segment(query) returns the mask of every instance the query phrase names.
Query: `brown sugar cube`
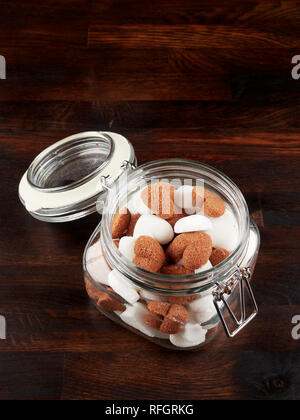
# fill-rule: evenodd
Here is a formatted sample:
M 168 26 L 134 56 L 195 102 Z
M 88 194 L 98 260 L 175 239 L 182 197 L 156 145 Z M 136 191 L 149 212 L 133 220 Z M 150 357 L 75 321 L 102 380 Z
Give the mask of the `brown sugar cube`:
M 194 203 L 196 199 L 197 200 L 199 201 L 199 197 L 204 197 L 204 214 L 207 216 L 216 218 L 221 216 L 225 213 L 226 207 L 224 200 L 219 196 L 211 191 L 204 189 L 201 187 L 194 187 L 193 192 L 193 201 Z
M 183 266 L 174 264 L 175 265 L 171 265 L 163 266 L 160 271 L 163 274 L 167 275 L 178 276 L 193 275 L 194 273 L 194 271 L 190 270 Z
M 187 310 L 184 306 L 176 304 L 172 304 L 170 308 L 166 317 L 167 318 L 173 321 L 183 325 L 187 324 L 187 323 L 189 319 L 189 315 Z
M 167 334 L 176 334 L 180 331 L 181 325 L 178 323 L 168 318 L 165 318 L 160 327 L 160 331 Z
M 135 226 L 137 222 L 141 216 L 140 214 L 135 214 L 131 216 L 131 218 L 127 231 L 126 235 L 129 236 L 133 236 L 134 232 Z
M 170 296 L 166 296 L 168 302 L 172 304 L 184 305 L 189 303 L 193 301 L 197 298 L 197 295 L 168 295 Z M 169 286 L 169 289 L 172 290 L 179 290 L 183 287 L 179 286 Z
M 141 193 L 141 197 L 144 203 L 152 212 L 154 214 L 164 219 L 171 219 L 173 216 L 175 211 L 174 200 L 174 195 L 175 189 L 171 184 L 164 182 L 157 182 L 159 183 L 152 184 L 145 188 Z
M 227 258 L 230 254 L 230 252 L 225 249 L 221 248 L 216 248 L 218 249 L 213 249 L 212 253 L 210 257 L 210 261 L 213 266 L 215 266 L 217 265 Z
M 85 278 L 85 284 L 87 293 L 90 298 L 94 300 L 98 300 L 101 296 L 103 292 L 95 287 L 91 281 L 86 275 Z
M 126 306 L 124 305 L 116 299 L 107 293 L 103 292 L 101 292 L 101 294 L 98 300 L 98 305 L 108 312 L 112 312 L 117 311 L 123 312 L 126 310 Z
M 182 257 L 184 251 L 187 246 L 191 243 L 192 243 L 193 237 L 194 236 L 185 233 L 178 235 L 169 245 L 166 251 L 166 256 L 168 260 L 168 261 L 176 263 L 179 262 Z
M 168 296 L 167 298 L 169 303 L 173 304 L 184 305 L 185 305 L 191 302 L 196 299 L 196 296 Z
M 113 222 L 112 231 L 112 238 L 114 239 L 118 239 L 125 233 L 128 228 L 131 219 L 131 215 L 130 211 L 126 208 L 123 208 L 115 217 Z
M 197 298 L 197 295 L 173 295 L 169 294 L 171 295 L 162 295 L 162 297 L 166 299 L 169 303 L 174 304 L 185 305 L 193 301 Z M 169 288 L 171 294 L 173 290 L 179 290 L 183 288 L 180 286 L 168 286 L 168 290 Z
M 195 295 L 187 295 L 185 296 L 177 295 L 175 296 L 167 296 L 167 298 L 168 302 L 172 304 L 185 305 L 195 300 L 198 297 Z
M 166 256 L 169 261 L 176 263 L 180 261 L 186 248 L 190 245 L 196 244 L 200 245 L 204 248 L 210 249 L 210 257 L 212 246 L 212 242 L 210 236 L 203 232 L 191 232 L 189 233 L 184 233 L 177 236 L 171 243 L 168 247 L 166 251 Z M 185 267 L 188 268 L 190 267 Z
M 134 250 L 136 255 L 141 257 L 148 258 L 155 260 L 157 260 L 160 262 L 165 260 L 165 256 L 164 251 L 162 247 L 157 240 L 149 236 L 141 236 L 136 240 Z
M 134 257 L 133 263 L 147 271 L 154 272 L 158 272 L 165 263 L 165 255 L 164 251 L 159 242 L 151 237 L 145 236 L 141 236 L 136 240 L 134 249 L 135 255 L 135 259 Z
M 159 330 L 162 323 L 162 321 L 154 318 L 150 315 L 145 315 L 144 318 L 144 322 L 149 326 L 154 329 Z
M 204 211 L 205 215 L 216 218 L 221 216 L 225 213 L 226 207 L 224 200 L 222 198 L 215 194 L 210 191 L 206 190 L 205 192 Z
M 167 260 L 174 263 L 178 263 L 181 259 L 184 251 L 188 244 L 188 241 L 187 241 L 185 236 L 182 236 L 185 234 L 182 234 L 178 236 L 171 242 L 166 251 L 166 256 Z
M 183 254 L 183 262 L 184 266 L 190 270 L 195 270 L 201 267 L 207 263 L 211 255 L 212 249 L 211 247 L 203 247 L 202 245 L 194 244 L 193 245 L 189 245 L 185 250 Z
M 152 272 L 154 273 L 160 271 L 156 262 L 151 260 L 147 258 L 141 257 L 136 256 L 133 260 L 133 264 L 134 264 L 139 267 L 146 271 Z
M 165 317 L 167 314 L 171 306 L 168 302 L 156 301 L 152 301 L 148 303 L 147 308 L 147 309 L 152 315 L 160 317 Z

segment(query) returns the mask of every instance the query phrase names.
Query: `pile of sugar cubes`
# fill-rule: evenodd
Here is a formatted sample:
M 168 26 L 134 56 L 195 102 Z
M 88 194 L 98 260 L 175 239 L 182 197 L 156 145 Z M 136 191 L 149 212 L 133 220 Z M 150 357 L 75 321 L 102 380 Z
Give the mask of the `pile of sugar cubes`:
M 166 182 L 156 182 L 133 194 L 126 207 L 120 209 L 113 222 L 112 229 L 112 239 L 122 255 L 135 265 L 149 272 L 160 273 L 166 276 L 188 276 L 204 272 L 219 264 L 230 256 L 239 243 L 239 230 L 235 215 L 220 196 L 204 187 L 183 185 L 177 188 Z M 176 347 L 191 348 L 206 342 L 208 332 L 216 327 L 218 321 L 211 290 L 195 295 L 178 295 L 171 292 L 176 289 L 170 281 L 170 295 L 160 295 L 132 283 L 116 270 L 109 267 L 106 261 L 99 241 L 88 250 L 87 261 L 87 268 L 90 278 L 86 278 L 86 287 L 89 295 L 103 311 L 115 313 L 123 322 L 150 337 L 168 340 Z M 103 285 L 101 289 L 97 287 L 97 283 Z

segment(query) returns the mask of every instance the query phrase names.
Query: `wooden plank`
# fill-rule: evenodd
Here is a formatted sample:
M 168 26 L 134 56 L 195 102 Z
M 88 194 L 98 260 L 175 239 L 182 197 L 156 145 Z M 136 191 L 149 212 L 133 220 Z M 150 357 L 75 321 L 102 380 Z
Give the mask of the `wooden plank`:
M 204 1 L 190 0 L 186 2 L 179 0 L 163 0 L 165 1 L 153 0 L 150 4 L 136 0 L 123 0 L 120 2 L 114 2 L 110 0 L 99 1 L 93 0 L 90 5 L 89 23 L 118 25 L 131 24 L 147 24 L 164 25 L 185 24 L 197 24 L 201 25 L 205 24 L 240 25 L 247 27 L 275 29 L 292 31 L 299 29 L 300 19 L 299 5 L 296 0 L 280 2 L 273 0 L 232 0 L 228 3 L 221 0 Z
M 150 76 L 137 74 L 130 75 L 126 74 L 112 75 L 100 75 L 99 78 L 87 76 L 85 81 L 70 79 L 67 75 L 66 79 L 59 82 L 53 81 L 48 81 L 46 85 L 42 82 L 33 78 L 22 84 L 22 79 L 16 83 L 8 80 L 1 84 L 0 89 L 0 101 L 8 101 L 13 97 L 17 97 L 21 100 L 35 100 L 39 101 L 60 100 L 67 101 L 78 100 L 78 98 L 83 101 L 96 101 L 100 98 L 104 101 L 140 101 L 179 100 L 200 100 L 204 101 L 221 100 L 231 100 L 232 94 L 229 81 L 226 77 L 210 76 L 200 77 L 197 75 L 189 74 L 185 76 L 180 76 L 169 74 L 154 74 Z
M 99 79 L 107 74 L 122 75 L 142 74 L 146 76 L 156 74 L 175 74 L 187 77 L 189 73 L 206 76 L 210 74 L 215 76 L 219 75 L 246 74 L 250 72 L 288 75 L 292 71 L 291 58 L 299 53 L 298 49 L 273 48 L 269 49 L 261 48 L 248 49 L 246 55 L 243 48 L 208 48 L 204 47 L 191 49 L 185 48 L 156 48 L 146 49 L 134 48 L 116 49 L 112 52 L 110 48 L 96 49 L 88 49 L 84 46 L 73 47 L 63 46 L 48 46 L 46 55 L 44 47 L 28 46 L 22 48 L 22 54 L 19 53 L 20 49 L 13 45 L 1 47 L 1 53 L 6 59 L 8 80 L 23 83 L 34 79 L 39 82 L 68 81 L 68 79 L 86 80 L 87 76 Z
M 64 359 L 64 355 L 59 353 L 54 354 L 38 353 L 11 352 L 5 353 L 0 353 L 0 400 L 55 400 L 60 399 L 63 380 Z
M 211 364 L 212 354 L 207 352 L 192 353 L 187 358 L 185 352 L 177 353 L 156 351 L 146 352 L 147 362 L 140 370 L 138 350 L 126 356 L 127 364 L 126 376 L 122 369 L 124 356 L 120 348 L 119 353 L 95 353 L 90 355 L 78 354 L 68 355 L 66 361 L 66 370 L 67 374 L 63 392 L 63 399 L 75 398 L 80 399 L 90 398 L 95 399 L 163 399 L 180 400 L 227 399 L 234 395 L 236 399 L 268 399 L 272 400 L 289 399 L 297 400 L 300 396 L 299 357 L 299 351 L 280 353 L 273 352 L 269 353 L 244 351 L 240 352 L 231 351 L 230 356 L 225 351 L 216 353 L 214 359 L 219 362 Z M 159 362 L 159 370 L 153 375 L 153 369 Z
M 199 147 L 199 154 L 204 159 L 208 158 L 210 153 L 213 158 L 221 157 L 225 160 L 234 160 L 241 153 L 251 159 L 255 158 L 265 160 L 268 158 L 276 160 L 282 158 L 297 158 L 300 153 L 299 135 L 294 131 L 280 133 L 280 129 L 277 133 L 260 131 L 250 133 L 246 135 L 238 135 L 234 130 L 221 133 L 219 130 L 209 132 L 201 131 L 201 129 L 191 129 L 187 128 L 181 129 L 171 129 L 158 128 L 150 130 L 124 127 L 124 135 L 128 137 L 133 144 L 138 154 L 144 146 L 146 157 L 148 152 L 145 142 L 148 140 L 152 142 L 156 149 L 157 156 L 173 142 L 188 144 L 189 149 Z M 55 129 L 51 130 L 51 125 L 47 126 L 47 122 L 45 118 L 43 121 L 44 125 L 48 127 L 48 133 L 33 130 L 20 134 L 7 130 L 0 133 L 0 144 L 3 145 L 3 152 L 9 157 L 14 153 L 24 160 L 32 158 L 38 153 L 55 142 L 73 133 L 69 130 L 61 130 Z M 21 110 L 20 117 L 25 118 L 25 110 Z M 48 110 L 54 109 L 47 104 L 44 108 Z M 34 109 L 33 104 L 28 104 L 28 107 Z M 24 170 L 26 169 L 26 162 L 23 162 Z M 89 108 L 91 104 L 85 105 Z M 86 124 L 83 122 L 82 127 Z
M 77 307 L 82 308 L 83 305 L 87 303 L 87 297 L 84 289 L 83 270 L 80 261 L 83 256 L 79 252 L 73 255 L 76 256 L 77 264 L 75 267 L 64 268 L 62 264 L 50 266 L 45 265 L 34 267 L 30 267 L 23 265 L 15 265 L 17 272 L 10 268 L 2 266 L 1 285 L 1 309 L 5 314 L 10 310 L 8 306 L 8 301 L 12 302 L 16 311 L 21 311 L 30 313 L 32 311 L 36 313 L 44 309 L 52 311 L 56 308 L 60 308 L 64 311 Z M 16 286 L 15 292 L 12 291 L 11 286 L 12 281 Z M 47 276 L 43 274 L 47 269 Z
M 136 25 L 127 25 L 90 25 L 88 33 L 88 46 L 91 48 L 158 48 L 164 47 L 173 48 L 199 48 L 203 47 L 216 48 L 239 48 L 243 47 L 248 49 L 255 48 L 298 48 L 300 45 L 300 40 L 295 33 L 289 35 L 275 32 L 271 32 L 244 27 L 240 27 L 234 26 L 234 28 L 222 25 L 172 25 L 172 29 L 167 25 L 154 25 L 150 24 Z
M 86 45 L 87 39 L 88 12 L 86 0 L 69 0 L 62 2 L 49 0 L 41 2 L 37 7 L 36 2 L 31 0 L 28 2 L 23 2 L 7 1 L 1 2 L 0 42 L 0 49 L 10 46 L 19 47 L 19 54 L 21 54 L 20 49 L 27 46 L 33 47 L 39 46 L 45 49 L 49 46 L 78 46 Z
M 48 275 L 52 277 L 52 281 L 60 281 L 56 278 L 58 269 L 50 267 L 61 266 L 62 262 L 62 255 L 65 254 L 64 261 L 69 268 L 70 273 L 75 277 L 81 279 L 81 261 L 85 247 L 91 234 L 101 220 L 98 214 L 91 216 L 81 224 L 79 222 L 61 227 L 44 224 L 42 228 L 39 222 L 29 215 L 20 202 L 16 207 L 15 202 L 17 196 L 12 194 L 5 202 L 12 207 L 10 221 L 21 216 L 23 221 L 22 226 L 17 227 L 8 221 L 5 224 L 7 217 L 3 211 L 1 211 L 1 223 L 6 225 L 3 229 L 3 238 L 12 238 L 14 231 L 20 240 L 13 248 L 5 246 L 5 241 L 1 241 L 0 248 L 1 252 L 0 259 L 0 264 L 7 267 L 10 263 L 14 267 L 25 265 L 23 268 L 23 275 L 34 281 L 34 277 L 38 283 L 38 277 L 43 275 L 41 266 L 48 267 L 49 271 Z M 17 271 L 17 276 L 22 275 L 22 271 Z M 11 276 L 14 272 L 14 268 L 10 268 Z M 54 249 L 50 254 L 46 249 Z M 35 238 L 30 238 L 34 231 Z M 67 275 L 70 281 L 71 274 Z M 63 272 L 68 273 L 68 269 Z
M 228 362 L 224 354 L 217 354 L 221 364 L 210 370 L 212 380 L 205 380 L 203 386 L 198 387 L 200 376 L 207 378 L 208 371 L 207 367 L 208 354 L 202 354 L 201 358 L 198 353 L 192 353 L 189 358 L 185 358 L 185 353 L 174 353 L 162 350 L 158 351 L 154 347 L 152 351 L 146 350 L 145 355 L 147 363 L 140 369 L 140 357 L 137 351 L 126 357 L 127 363 L 126 375 L 121 369 L 125 355 L 120 348 L 117 353 L 107 352 L 101 354 L 97 353 L 89 355 L 81 354 L 68 355 L 66 361 L 66 370 L 67 376 L 63 391 L 63 399 L 83 399 L 87 398 L 98 399 L 156 399 L 161 400 L 176 399 L 203 399 L 204 395 L 213 397 L 214 393 L 212 386 L 217 376 L 222 386 L 219 393 L 219 398 L 225 398 L 232 393 L 237 395 L 238 387 L 226 381 L 226 376 L 231 372 L 235 364 L 234 360 Z M 154 374 L 153 369 L 154 365 L 160 364 L 159 370 Z M 100 380 L 97 371 L 102 373 Z M 222 363 L 222 372 L 218 368 Z M 176 362 L 177 368 L 173 369 Z M 86 375 L 82 377 L 85 370 Z M 185 386 L 181 386 L 184 381 Z M 110 368 L 113 364 L 114 369 Z
M 149 135 L 151 131 L 156 129 L 187 130 L 194 129 L 201 133 L 208 131 L 212 133 L 224 133 L 225 136 L 240 135 L 244 136 L 250 133 L 282 133 L 284 142 L 284 133 L 291 133 L 297 138 L 300 121 L 300 111 L 299 104 L 294 91 L 289 95 L 282 89 L 276 96 L 273 100 L 266 95 L 260 97 L 259 104 L 253 98 L 248 102 L 246 94 L 238 101 L 227 103 L 220 102 L 178 101 L 160 101 L 159 105 L 156 101 L 106 102 L 96 101 L 92 102 L 44 101 L 25 101 L 25 106 L 20 107 L 17 103 L 10 100 L 6 102 L 0 102 L 0 119 L 3 134 L 17 132 L 20 128 L 23 133 L 40 132 L 44 138 L 46 128 L 50 133 L 59 130 L 65 133 L 74 133 L 88 129 L 100 129 L 132 134 L 132 132 Z

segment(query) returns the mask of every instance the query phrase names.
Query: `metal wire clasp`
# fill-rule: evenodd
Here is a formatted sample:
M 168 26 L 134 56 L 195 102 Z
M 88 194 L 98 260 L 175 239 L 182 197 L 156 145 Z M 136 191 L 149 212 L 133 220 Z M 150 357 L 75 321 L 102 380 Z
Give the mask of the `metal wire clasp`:
M 109 184 L 110 175 L 106 175 L 108 176 L 102 176 L 100 180 L 101 185 L 103 189 L 103 190 L 108 191 L 110 191 L 112 189 L 110 185 Z
M 136 165 L 126 160 L 124 160 L 121 166 L 121 169 L 125 170 L 130 169 L 130 170 L 134 170 L 136 169 Z
M 214 300 L 214 304 L 222 323 L 226 333 L 229 338 L 233 338 L 257 316 L 258 312 L 258 308 L 249 280 L 251 276 L 251 271 L 250 267 L 238 269 L 231 279 L 222 284 L 216 283 L 216 287 L 213 293 Z M 233 312 L 227 300 L 237 286 L 239 286 L 241 316 L 240 321 Z M 224 304 L 234 322 L 238 326 L 232 333 L 230 330 L 223 314 Z M 245 288 L 247 288 L 254 309 L 252 313 L 248 318 L 246 315 Z
M 101 185 L 104 190 L 108 191 L 112 190 L 111 183 L 110 185 L 109 181 L 111 177 L 112 176 L 108 175 L 106 176 L 102 176 L 100 180 Z M 136 168 L 136 166 L 132 163 L 126 160 L 124 160 L 121 166 L 121 168 L 123 171 L 130 170 L 135 170 Z

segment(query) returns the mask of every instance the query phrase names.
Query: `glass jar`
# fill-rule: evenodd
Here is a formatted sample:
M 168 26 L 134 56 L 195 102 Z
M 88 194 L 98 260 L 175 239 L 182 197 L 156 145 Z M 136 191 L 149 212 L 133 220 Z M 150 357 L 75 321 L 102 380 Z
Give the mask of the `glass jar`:
M 233 337 L 255 317 L 258 311 L 250 283 L 254 271 L 260 243 L 259 231 L 254 221 L 250 220 L 248 209 L 242 193 L 230 179 L 212 167 L 193 161 L 174 159 L 151 162 L 136 168 L 136 157 L 131 143 L 118 133 L 92 131 L 73 135 L 57 142 L 38 155 L 22 178 L 19 187 L 19 197 L 29 213 L 39 220 L 55 223 L 76 220 L 98 211 L 103 213 L 102 220 L 90 239 L 85 250 L 83 261 L 84 277 L 87 292 L 98 310 L 111 319 L 136 333 L 165 347 L 175 349 L 196 349 L 206 344 L 215 337 L 222 323 L 228 337 Z M 204 186 L 220 195 L 235 217 L 238 234 L 238 240 L 229 257 L 215 267 L 187 276 L 170 276 L 147 272 L 134 265 L 121 254 L 113 241 L 111 233 L 114 216 L 120 207 L 126 204 L 133 194 L 154 180 L 173 181 L 180 184 L 187 180 L 195 185 L 200 179 Z M 147 305 L 150 301 L 165 307 L 176 305 L 187 314 L 187 319 L 163 332 L 155 326 L 167 320 L 162 316 L 152 316 L 147 310 Z
M 255 317 L 258 310 L 250 284 L 256 263 L 260 242 L 259 231 L 254 221 L 250 219 L 248 208 L 242 193 L 230 179 L 212 167 L 198 162 L 178 159 L 171 159 L 147 163 L 135 169 L 130 164 L 120 179 L 121 189 L 107 178 L 102 181 L 108 192 L 105 204 L 101 206 L 103 210 L 102 220 L 91 237 L 86 247 L 83 260 L 84 278 L 87 292 L 97 309 L 110 319 L 151 341 L 171 349 L 191 350 L 198 349 L 212 340 L 223 325 L 228 336 L 233 337 Z M 111 235 L 113 219 L 120 208 L 124 206 L 135 192 L 148 185 L 153 179 L 183 182 L 188 178 L 194 185 L 201 179 L 205 187 L 221 196 L 235 217 L 238 229 L 238 244 L 227 259 L 214 267 L 194 275 L 182 276 L 168 276 L 161 274 L 148 272 L 133 264 L 121 254 Z M 154 325 L 161 322 L 161 318 L 152 317 L 147 310 L 147 304 L 151 301 L 180 304 L 186 308 L 189 316 L 188 323 L 172 333 L 160 332 Z

